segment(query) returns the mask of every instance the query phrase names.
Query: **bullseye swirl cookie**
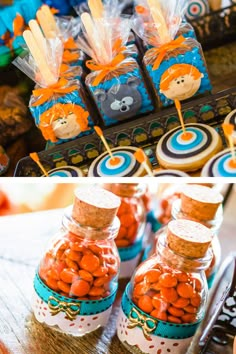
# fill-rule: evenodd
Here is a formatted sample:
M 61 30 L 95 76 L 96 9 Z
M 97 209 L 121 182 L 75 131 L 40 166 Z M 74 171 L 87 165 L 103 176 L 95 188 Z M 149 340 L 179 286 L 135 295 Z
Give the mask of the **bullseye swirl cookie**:
M 156 153 L 160 165 L 166 169 L 175 169 L 188 172 L 197 170 L 203 167 L 208 160 L 217 153 L 222 150 L 222 141 L 220 136 L 216 131 L 216 130 L 209 126 L 201 124 L 186 124 L 186 134 L 184 134 L 180 126 L 165 134 L 160 140 L 157 146 Z
M 88 174 L 89 177 L 133 177 L 131 176 L 140 177 L 146 175 L 146 171 L 137 161 L 134 155 L 138 149 L 134 147 L 118 147 L 112 149 L 112 153 L 115 158 L 113 161 L 107 152 L 102 154 L 97 158 L 93 161 L 89 169 Z
M 50 178 L 51 177 L 84 177 L 82 170 L 79 169 L 79 168 L 72 166 L 64 166 L 66 167 L 61 167 L 53 169 L 48 172 Z M 44 175 L 43 177 L 45 177 Z
M 229 114 L 227 116 L 225 119 L 224 123 L 230 124 L 234 125 L 234 129 L 233 138 L 235 146 L 236 144 L 236 109 L 234 110 Z
M 181 171 L 177 170 L 163 170 L 161 171 L 157 171 L 155 172 L 154 170 L 154 177 L 190 177 L 189 175 Z
M 210 159 L 210 160 L 203 168 L 201 176 L 206 177 L 236 177 L 236 162 L 235 164 L 232 158 L 232 154 L 230 149 L 226 149 Z
M 191 20 L 198 17 L 206 15 L 209 11 L 209 7 L 208 0 L 190 0 L 189 3 L 186 14 L 187 19 Z

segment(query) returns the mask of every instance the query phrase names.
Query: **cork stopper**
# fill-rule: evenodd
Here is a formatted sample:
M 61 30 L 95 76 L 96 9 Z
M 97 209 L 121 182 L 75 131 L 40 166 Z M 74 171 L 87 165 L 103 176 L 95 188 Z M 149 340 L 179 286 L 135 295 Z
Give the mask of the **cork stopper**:
M 219 207 L 223 201 L 223 196 L 216 191 L 208 187 L 200 185 L 188 185 L 183 188 L 181 195 L 181 211 L 189 217 L 201 221 L 201 220 L 208 221 L 212 220 L 215 218 L 217 211 Z
M 175 220 L 168 223 L 167 234 L 167 238 L 168 246 L 175 252 L 183 256 L 194 258 L 200 258 L 204 257 L 211 243 L 213 236 L 211 230 L 203 225 L 193 221 L 187 220 Z
M 103 189 L 104 188 L 117 195 L 117 196 L 124 197 L 131 197 L 135 195 L 136 194 L 138 190 L 139 184 L 135 183 L 107 183 L 103 185 Z
M 76 221 L 81 225 L 96 228 L 105 228 L 112 224 L 115 217 L 118 209 L 120 205 L 120 198 L 116 196 L 112 193 L 101 188 L 92 186 L 85 188 L 80 188 L 75 191 L 75 199 L 72 212 L 72 218 Z

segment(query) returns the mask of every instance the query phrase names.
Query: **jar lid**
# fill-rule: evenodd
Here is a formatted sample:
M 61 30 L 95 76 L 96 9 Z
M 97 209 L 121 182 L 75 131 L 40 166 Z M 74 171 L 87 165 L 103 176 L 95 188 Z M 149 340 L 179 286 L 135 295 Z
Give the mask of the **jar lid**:
M 187 257 L 196 258 L 200 258 L 204 257 L 212 241 L 213 235 L 211 230 L 205 226 L 199 223 L 193 221 L 187 220 L 174 220 L 169 223 L 167 229 L 167 242 L 170 249 L 179 254 Z
M 211 220 L 215 218 L 217 212 L 219 207 L 223 201 L 223 196 L 215 190 L 205 186 L 199 185 L 188 185 L 183 188 L 181 195 L 181 211 L 194 219 L 205 220 Z
M 124 197 L 131 197 L 136 196 L 138 197 L 144 194 L 147 188 L 146 185 L 135 183 L 107 183 L 103 185 L 104 188 L 117 195 L 117 196 Z
M 98 187 L 91 186 L 84 188 L 78 188 L 75 192 L 75 199 L 72 212 L 72 216 L 79 224 L 83 226 L 87 226 L 97 228 L 105 228 L 111 225 L 116 215 L 118 209 L 120 205 L 120 198 L 110 192 Z

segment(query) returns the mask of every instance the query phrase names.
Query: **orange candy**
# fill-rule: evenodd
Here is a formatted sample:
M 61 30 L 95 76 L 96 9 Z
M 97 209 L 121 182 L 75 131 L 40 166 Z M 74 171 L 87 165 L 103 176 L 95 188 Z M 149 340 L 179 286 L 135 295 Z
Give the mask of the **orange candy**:
M 80 262 L 82 256 L 80 252 L 74 251 L 70 249 L 68 249 L 65 253 L 66 255 L 69 259 L 78 263 Z
M 177 287 L 177 291 L 179 295 L 180 296 L 184 298 L 192 298 L 194 296 L 194 292 L 193 288 L 190 284 L 186 283 L 179 283 Z
M 197 308 L 193 306 L 189 305 L 185 307 L 184 310 L 189 313 L 193 314 L 197 313 Z
M 194 295 L 190 300 L 191 304 L 191 305 L 195 307 L 199 307 L 201 303 L 201 296 L 197 293 L 195 294 Z
M 126 227 L 125 227 L 121 225 L 119 231 L 119 232 L 117 236 L 116 241 L 121 239 L 126 238 L 127 234 L 127 230 Z
M 93 284 L 95 285 L 93 286 L 99 287 L 103 286 L 105 283 L 109 282 L 110 278 L 108 275 L 106 275 L 102 277 L 97 277 L 99 278 L 95 279 Z
M 92 296 L 101 296 L 104 292 L 104 288 L 100 287 L 95 287 L 95 286 L 91 288 L 89 292 L 89 295 Z
M 167 316 L 166 312 L 162 312 L 156 309 L 155 309 L 149 314 L 152 316 L 158 319 L 163 321 L 167 321 Z
M 90 289 L 90 286 L 88 282 L 82 279 L 79 279 L 72 284 L 71 289 L 71 294 L 76 296 L 81 297 L 87 295 Z
M 196 316 L 193 314 L 186 314 L 182 316 L 181 319 L 183 322 L 184 323 L 192 323 L 196 321 Z
M 161 275 L 161 271 L 157 269 L 151 269 L 147 271 L 145 275 L 145 280 L 148 282 L 153 283 L 158 282 L 159 279 Z
M 78 274 L 80 278 L 84 279 L 86 281 L 91 282 L 93 281 L 93 277 L 92 274 L 87 271 L 83 270 L 79 270 Z
M 130 242 L 128 240 L 124 239 L 120 240 L 119 238 L 117 241 L 116 239 L 116 243 L 117 247 L 121 247 L 120 248 L 124 247 L 128 247 L 130 244 Z
M 147 295 L 142 295 L 144 296 L 141 296 L 138 302 L 138 305 L 141 310 L 147 313 L 151 313 L 153 309 L 152 299 Z
M 144 283 L 138 283 L 134 288 L 134 296 L 140 296 L 146 294 L 149 289 L 148 285 Z
M 184 311 L 173 306 L 170 306 L 168 309 L 168 311 L 172 316 L 179 317 L 183 316 L 185 313 Z
M 163 312 L 167 310 L 169 306 L 169 304 L 163 300 L 160 296 L 160 295 L 157 294 L 153 296 L 152 301 L 153 306 L 160 311 Z
M 189 301 L 190 303 L 189 299 L 184 298 L 180 297 L 179 297 L 177 301 L 173 303 L 172 303 L 174 307 L 179 308 L 183 308 L 189 305 Z
M 47 276 L 46 282 L 47 286 L 53 290 L 58 291 L 59 289 L 58 284 L 57 286 L 57 281 L 55 279 L 48 277 Z
M 172 316 L 168 316 L 168 322 L 176 323 L 177 324 L 181 324 L 182 323 L 181 319 L 177 318 L 179 317 Z
M 177 301 L 178 297 L 177 291 L 173 288 L 165 288 L 163 287 L 160 292 L 163 299 L 168 302 L 172 303 L 176 301 Z
M 77 277 L 78 279 L 78 276 L 75 270 L 69 268 L 65 268 L 65 270 L 64 268 L 60 274 L 60 277 L 63 282 L 68 283 L 72 283 Z
M 80 267 L 83 269 L 92 273 L 99 267 L 100 263 L 99 258 L 93 254 L 88 254 L 83 256 L 80 262 Z
M 58 281 L 57 284 L 59 289 L 63 292 L 69 294 L 70 290 L 70 285 L 62 281 Z
M 177 278 L 173 275 L 170 273 L 165 273 L 160 276 L 159 281 L 160 286 L 166 287 L 169 288 L 175 287 L 177 284 Z
M 196 278 L 192 278 L 191 280 L 192 284 L 194 290 L 200 292 L 202 288 L 202 285 L 200 280 Z

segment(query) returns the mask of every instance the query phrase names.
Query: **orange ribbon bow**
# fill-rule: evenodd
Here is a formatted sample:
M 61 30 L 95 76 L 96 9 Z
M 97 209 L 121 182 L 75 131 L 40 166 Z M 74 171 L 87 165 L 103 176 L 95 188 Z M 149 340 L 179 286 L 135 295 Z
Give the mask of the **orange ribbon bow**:
M 70 62 L 68 63 L 74 62 L 78 60 L 79 60 L 80 56 L 78 52 L 72 52 L 68 50 L 65 50 L 63 54 L 63 62 Z
M 116 70 L 119 65 L 120 70 L 121 69 L 125 68 L 131 64 L 133 63 L 131 62 L 125 62 L 122 64 L 121 64 L 123 60 L 124 62 L 125 57 L 124 54 L 120 53 L 111 61 L 113 62 L 110 63 L 105 65 L 99 64 L 92 60 L 88 60 L 86 63 L 86 66 L 92 71 L 99 71 L 99 72 L 92 84 L 94 86 L 96 86 L 101 83 L 102 80 L 111 72 Z
M 50 99 L 54 94 L 65 94 L 70 93 L 78 89 L 78 87 L 76 85 L 68 86 L 68 80 L 61 78 L 58 82 L 46 88 L 39 88 L 33 91 L 33 96 L 37 98 L 38 97 L 40 98 L 36 101 L 38 102 L 33 103 L 32 106 L 38 106 L 44 103 Z
M 65 42 L 64 43 L 64 48 L 70 50 L 78 49 L 78 45 L 77 47 L 75 40 L 71 37 Z
M 183 48 L 190 48 L 185 44 L 183 44 L 186 39 L 185 37 L 181 36 L 178 37 L 178 38 L 170 42 L 163 45 L 158 48 L 151 48 L 148 52 L 148 56 L 149 54 L 150 58 L 156 57 L 154 64 L 152 69 L 153 71 L 158 69 L 165 56 L 167 53 L 167 52 L 175 50 L 173 49 L 177 49 L 181 46 Z

